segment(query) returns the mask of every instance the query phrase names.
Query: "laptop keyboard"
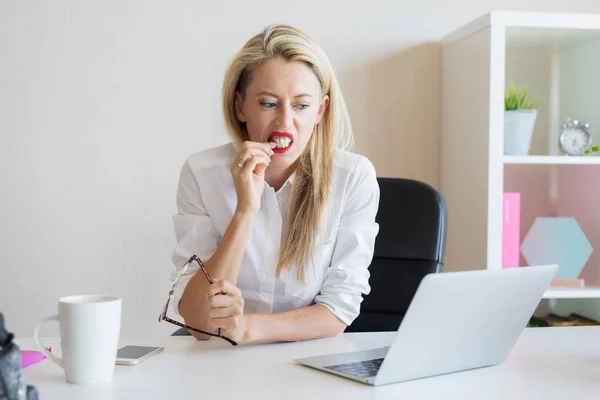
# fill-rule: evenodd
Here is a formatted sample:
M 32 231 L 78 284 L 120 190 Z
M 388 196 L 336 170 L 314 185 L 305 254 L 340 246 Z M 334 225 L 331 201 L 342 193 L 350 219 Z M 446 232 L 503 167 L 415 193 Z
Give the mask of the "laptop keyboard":
M 335 371 L 344 373 L 350 375 L 366 378 L 367 377 L 371 377 L 376 375 L 383 361 L 383 358 L 378 358 L 376 359 L 366 360 L 358 362 L 347 363 L 343 364 L 327 366 L 325 368 Z

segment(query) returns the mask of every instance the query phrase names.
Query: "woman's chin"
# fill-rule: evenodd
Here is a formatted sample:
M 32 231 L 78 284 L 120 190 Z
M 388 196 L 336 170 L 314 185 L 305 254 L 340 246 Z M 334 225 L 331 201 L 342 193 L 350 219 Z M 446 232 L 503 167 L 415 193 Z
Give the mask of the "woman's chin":
M 275 170 L 286 170 L 291 167 L 296 160 L 296 158 L 290 157 L 290 154 L 276 154 L 271 157 L 271 162 L 268 169 Z

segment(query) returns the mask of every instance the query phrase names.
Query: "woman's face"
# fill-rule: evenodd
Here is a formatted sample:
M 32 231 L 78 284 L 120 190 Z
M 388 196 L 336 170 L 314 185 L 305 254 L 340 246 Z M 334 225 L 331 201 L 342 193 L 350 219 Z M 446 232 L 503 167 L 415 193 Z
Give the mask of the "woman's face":
M 276 143 L 269 170 L 288 169 L 299 157 L 309 141 L 315 125 L 319 123 L 322 118 L 329 101 L 328 95 L 322 96 L 319 80 L 308 66 L 300 62 L 288 62 L 280 58 L 267 61 L 254 71 L 249 84 L 246 90 L 244 99 L 238 92 L 236 99 L 236 110 L 238 119 L 246 124 L 247 130 L 251 141 L 260 142 L 272 141 Z

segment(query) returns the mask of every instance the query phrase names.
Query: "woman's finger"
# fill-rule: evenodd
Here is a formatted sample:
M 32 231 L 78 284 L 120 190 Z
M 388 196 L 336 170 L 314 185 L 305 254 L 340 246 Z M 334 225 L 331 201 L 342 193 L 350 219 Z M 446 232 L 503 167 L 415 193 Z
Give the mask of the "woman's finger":
M 209 307 L 214 308 L 224 308 L 228 307 L 233 306 L 240 303 L 241 298 L 236 295 L 230 294 L 224 294 L 222 295 L 217 295 L 209 297 L 208 301 Z
M 218 294 L 231 294 L 235 296 L 241 297 L 241 291 L 234 285 L 230 282 L 226 280 L 216 280 L 216 278 L 210 286 L 209 285 L 208 294 L 209 298 Z
M 264 175 L 268 166 L 268 164 L 261 163 L 257 165 L 253 171 L 257 176 L 261 176 L 264 177 Z
M 230 317 L 235 317 L 239 316 L 243 314 L 243 307 L 238 303 L 240 302 L 236 302 L 231 306 L 227 307 L 213 308 L 210 309 L 208 315 L 209 319 L 225 318 Z
M 230 167 L 232 173 L 234 174 L 242 170 L 242 169 L 252 157 L 260 156 L 266 158 L 270 161 L 270 154 L 265 153 L 263 150 L 259 149 L 250 148 L 239 152 L 235 159 L 233 161 Z
M 261 169 L 263 170 L 267 168 L 270 163 L 270 159 L 267 158 L 262 156 L 254 156 L 248 160 L 245 165 L 241 170 L 241 174 L 244 174 L 249 175 L 253 173 L 259 164 L 260 165 L 265 166 Z M 257 171 L 258 174 L 261 171 Z
M 242 144 L 242 149 L 259 149 L 265 152 L 265 154 L 270 155 L 274 154 L 272 148 L 275 144 L 271 142 L 257 142 L 247 141 Z
M 237 159 L 241 158 L 246 159 L 254 155 L 269 157 L 274 154 L 274 152 L 269 144 L 265 143 L 249 142 L 245 142 L 245 143 L 240 150 L 237 155 Z
M 243 148 L 243 149 L 239 151 L 232 163 L 231 165 L 232 171 L 237 171 L 241 169 L 240 164 L 243 166 L 246 162 L 249 159 L 253 156 L 256 151 L 257 155 L 261 153 L 261 151 L 257 149 L 249 148 Z

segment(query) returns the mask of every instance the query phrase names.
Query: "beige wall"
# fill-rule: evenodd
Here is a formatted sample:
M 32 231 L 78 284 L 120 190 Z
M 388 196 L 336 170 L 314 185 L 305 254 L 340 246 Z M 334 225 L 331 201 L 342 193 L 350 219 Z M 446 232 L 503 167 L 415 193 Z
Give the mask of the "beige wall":
M 170 218 L 175 211 L 174 195 L 180 166 L 188 154 L 226 141 L 219 109 L 220 83 L 227 60 L 246 40 L 268 23 L 281 22 L 296 25 L 314 37 L 329 54 L 347 98 L 356 134 L 357 150 L 372 159 L 380 176 L 412 177 L 439 186 L 440 81 L 440 39 L 451 30 L 493 8 L 549 11 L 600 12 L 598 0 L 531 0 L 525 3 L 517 0 L 331 1 L 274 2 L 270 1 L 174 2 L 114 0 L 100 1 L 0 1 L 0 195 L 0 310 L 6 315 L 8 326 L 19 335 L 30 335 L 36 320 L 55 311 L 57 296 L 89 292 L 111 292 L 124 297 L 123 330 L 127 333 L 173 330 L 169 327 L 155 322 L 169 287 L 170 253 L 175 241 Z

